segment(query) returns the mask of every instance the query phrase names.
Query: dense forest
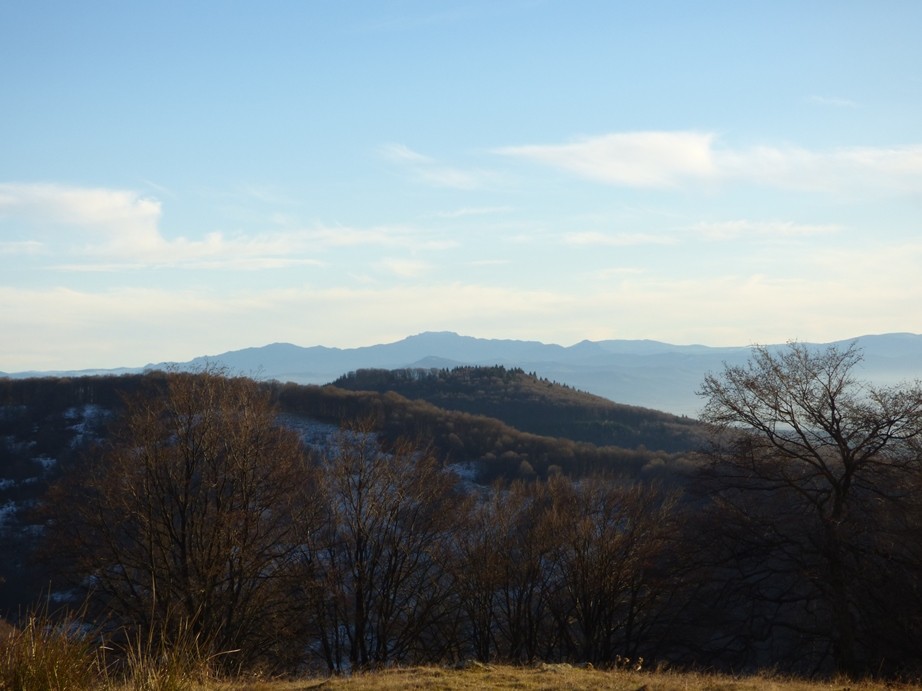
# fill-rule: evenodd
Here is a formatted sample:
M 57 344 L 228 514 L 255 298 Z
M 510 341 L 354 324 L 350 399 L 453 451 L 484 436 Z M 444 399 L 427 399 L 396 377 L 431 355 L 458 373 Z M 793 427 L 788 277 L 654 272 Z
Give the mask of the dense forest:
M 0 536 L 5 555 L 0 603 L 8 619 L 41 597 L 74 606 L 115 645 L 141 633 L 169 643 L 190 635 L 231 667 L 288 671 L 316 666 L 335 672 L 390 664 L 457 660 L 576 661 L 604 665 L 623 659 L 740 671 L 769 668 L 807 675 L 914 675 L 922 672 L 922 395 L 919 385 L 880 389 L 853 378 L 860 350 L 815 350 L 793 344 L 784 352 L 756 350 L 751 361 L 704 379 L 702 422 L 616 404 L 504 367 L 355 372 L 326 387 L 257 382 L 212 370 L 96 378 L 0 380 Z

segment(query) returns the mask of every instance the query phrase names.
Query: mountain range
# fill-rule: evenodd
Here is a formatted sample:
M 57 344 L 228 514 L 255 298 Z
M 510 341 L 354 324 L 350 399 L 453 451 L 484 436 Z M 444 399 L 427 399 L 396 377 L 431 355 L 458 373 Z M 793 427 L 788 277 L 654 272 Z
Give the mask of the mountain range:
M 519 367 L 542 377 L 621 403 L 695 417 L 702 406 L 696 392 L 707 372 L 719 371 L 725 364 L 743 364 L 750 355 L 751 347 L 713 347 L 701 345 L 676 345 L 650 340 L 624 340 L 584 341 L 568 347 L 534 341 L 477 338 L 449 332 L 426 332 L 391 343 L 345 349 L 320 346 L 303 347 L 283 342 L 200 357 L 181 363 L 160 363 L 137 369 L 87 370 L 60 372 L 23 372 L 1 376 L 72 376 L 127 373 L 166 368 L 193 369 L 209 365 L 223 366 L 232 373 L 304 384 L 325 384 L 358 369 L 449 368 L 466 365 Z M 865 356 L 857 375 L 873 383 L 886 385 L 922 378 L 922 335 L 909 333 L 862 336 L 817 346 L 858 344 Z

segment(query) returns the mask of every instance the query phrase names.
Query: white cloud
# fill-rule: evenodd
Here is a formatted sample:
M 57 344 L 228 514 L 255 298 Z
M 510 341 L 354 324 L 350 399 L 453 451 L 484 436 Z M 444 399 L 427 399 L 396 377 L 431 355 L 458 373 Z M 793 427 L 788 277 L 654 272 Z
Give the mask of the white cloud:
M 668 188 L 690 183 L 742 181 L 780 188 L 807 191 L 824 191 L 842 194 L 868 194 L 922 192 L 922 145 L 887 147 L 842 147 L 826 151 L 816 151 L 794 146 L 761 145 L 745 148 L 722 147 L 716 134 L 690 131 L 617 133 L 587 138 L 564 144 L 518 146 L 495 149 L 495 153 L 537 162 L 603 183 L 619 186 L 647 188 Z
M 48 184 L 0 183 L 0 219 L 7 217 L 24 220 L 31 226 L 44 230 L 50 226 L 77 226 L 115 246 L 132 246 L 147 248 L 157 244 L 160 239 L 157 227 L 161 214 L 161 204 L 157 200 L 141 196 L 134 192 L 102 188 L 85 188 Z
M 846 147 L 824 152 L 789 146 L 783 147 L 760 146 L 736 151 L 727 149 L 715 152 L 715 160 L 723 178 L 750 181 L 780 188 L 807 191 L 821 191 L 843 194 L 865 196 L 869 194 L 922 192 L 922 145 L 898 147 Z
M 694 132 L 634 132 L 612 134 L 580 139 L 566 144 L 514 146 L 494 150 L 499 154 L 532 160 L 569 171 L 583 177 L 611 184 L 638 187 L 672 187 L 689 178 L 705 178 L 715 174 L 712 146 L 714 134 Z
M 105 271 L 134 270 L 153 267 L 164 268 L 227 270 L 262 270 L 323 264 L 322 254 L 338 248 L 384 246 L 417 250 L 440 251 L 458 246 L 456 239 L 437 236 L 423 229 L 395 226 L 364 228 L 325 226 L 279 230 L 254 234 L 211 232 L 197 238 L 183 237 L 167 238 L 159 228 L 162 211 L 161 203 L 132 191 L 74 187 L 46 184 L 0 184 L 0 228 L 8 226 L 24 238 L 0 242 L 0 255 L 43 255 L 49 268 L 70 271 Z

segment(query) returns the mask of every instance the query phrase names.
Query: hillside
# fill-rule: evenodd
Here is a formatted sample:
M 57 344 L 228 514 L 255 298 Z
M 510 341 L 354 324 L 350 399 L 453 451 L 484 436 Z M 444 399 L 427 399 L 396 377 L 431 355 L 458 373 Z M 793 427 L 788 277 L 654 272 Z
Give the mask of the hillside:
M 670 452 L 688 451 L 700 445 L 700 425 L 693 420 L 639 407 L 625 405 L 529 374 L 520 368 L 490 367 L 459 367 L 452 369 L 402 369 L 396 370 L 364 369 L 349 373 L 333 382 L 333 386 L 354 391 L 394 392 L 409 399 L 426 401 L 440 408 L 495 418 L 521 431 L 551 437 L 559 437 L 602 446 L 615 446 L 634 449 L 639 447 Z
M 405 387 L 404 395 L 384 386 L 381 390 L 352 391 L 342 387 L 264 383 L 278 404 L 282 423 L 297 429 L 308 444 L 321 451 L 329 436 L 313 435 L 319 421 L 332 429 L 358 421 L 371 421 L 385 441 L 405 437 L 431 447 L 448 463 L 459 464 L 463 473 L 485 484 L 497 478 L 542 477 L 558 472 L 575 476 L 599 472 L 631 478 L 643 477 L 671 478 L 683 452 L 696 446 L 694 423 L 651 411 L 631 408 L 504 368 L 468 368 L 420 382 L 431 401 Z M 6 556 L 0 568 L 0 611 L 10 611 L 38 595 L 34 590 L 46 581 L 25 558 L 37 526 L 27 510 L 41 497 L 58 472 L 106 436 L 109 423 L 121 408 L 123 396 L 161 381 L 163 373 L 65 378 L 0 379 L 0 549 Z

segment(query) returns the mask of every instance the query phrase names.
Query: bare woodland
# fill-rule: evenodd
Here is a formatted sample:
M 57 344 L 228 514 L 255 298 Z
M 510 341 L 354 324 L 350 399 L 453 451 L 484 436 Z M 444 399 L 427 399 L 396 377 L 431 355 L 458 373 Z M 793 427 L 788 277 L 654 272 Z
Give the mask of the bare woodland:
M 793 343 L 783 350 L 756 349 L 748 365 L 709 375 L 700 388 L 711 436 L 686 475 L 652 481 L 604 473 L 570 478 L 559 472 L 480 485 L 464 480 L 422 439 L 382 442 L 370 423 L 350 425 L 323 454 L 307 452 L 295 433 L 280 426 L 267 388 L 214 371 L 169 375 L 162 386 L 132 394 L 113 433 L 48 493 L 46 553 L 87 599 L 86 614 L 115 640 L 150 631 L 167 641 L 191 633 L 229 666 L 283 669 L 324 668 L 334 672 L 407 663 L 476 660 L 698 665 L 742 671 L 768 667 L 806 674 L 904 674 L 920 670 L 922 643 L 922 393 L 918 384 L 878 389 L 858 379 L 862 354 L 855 349 L 817 351 Z

